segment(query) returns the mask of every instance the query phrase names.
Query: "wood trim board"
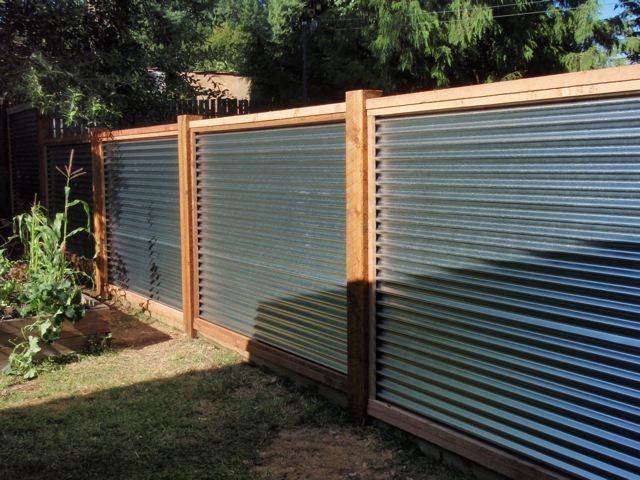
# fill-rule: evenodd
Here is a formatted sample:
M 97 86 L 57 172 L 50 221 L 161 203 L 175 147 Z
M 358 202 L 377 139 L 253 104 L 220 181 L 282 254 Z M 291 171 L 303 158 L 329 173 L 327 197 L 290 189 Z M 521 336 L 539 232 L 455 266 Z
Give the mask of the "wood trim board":
M 523 457 L 519 456 L 441 424 L 413 414 L 381 401 L 377 400 L 370 400 L 368 404 L 368 413 L 373 417 L 445 449 L 510 478 L 521 480 L 567 480 L 570 478 L 561 473 L 530 461 Z
M 113 284 L 108 284 L 105 288 L 107 294 L 116 301 L 123 301 L 133 306 L 137 307 L 166 322 L 177 329 L 182 330 L 183 326 L 183 312 L 174 308 L 148 298 L 143 295 Z
M 366 110 L 367 99 L 381 95 L 381 91 L 367 90 L 359 90 L 346 93 L 346 263 L 347 285 L 347 326 L 348 348 L 348 402 L 351 413 L 357 417 L 364 417 L 369 396 L 370 325 L 369 320 L 371 270 L 370 265 L 370 216 L 370 172 L 368 140 L 368 120 Z
M 194 160 L 189 127 L 189 122 L 202 117 L 194 115 L 180 115 L 178 119 L 178 153 L 180 221 L 181 255 L 181 272 L 184 331 L 189 337 L 193 336 L 193 329 L 195 298 L 196 293 L 193 284 L 193 271 L 195 259 L 192 252 L 193 242 L 193 234 L 191 210 L 192 206 L 191 199 L 194 188 L 194 180 L 191 167 Z
M 367 108 L 369 115 L 399 115 L 472 109 L 514 105 L 521 105 L 637 93 L 640 89 L 640 64 L 620 67 L 539 77 L 430 91 L 371 99 L 367 100 Z

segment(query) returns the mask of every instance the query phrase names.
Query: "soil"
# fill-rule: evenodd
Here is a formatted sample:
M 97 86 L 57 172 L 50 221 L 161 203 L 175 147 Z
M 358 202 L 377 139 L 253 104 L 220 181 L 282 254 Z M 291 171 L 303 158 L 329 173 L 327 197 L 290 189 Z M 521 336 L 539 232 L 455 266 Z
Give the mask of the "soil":
M 379 440 L 372 435 L 362 436 L 347 431 L 329 430 L 322 428 L 302 428 L 282 431 L 270 445 L 259 452 L 257 471 L 270 479 L 303 480 L 340 480 L 344 479 L 371 480 L 387 480 L 396 477 L 395 472 L 389 468 L 393 466 L 394 454 L 392 450 L 384 448 Z

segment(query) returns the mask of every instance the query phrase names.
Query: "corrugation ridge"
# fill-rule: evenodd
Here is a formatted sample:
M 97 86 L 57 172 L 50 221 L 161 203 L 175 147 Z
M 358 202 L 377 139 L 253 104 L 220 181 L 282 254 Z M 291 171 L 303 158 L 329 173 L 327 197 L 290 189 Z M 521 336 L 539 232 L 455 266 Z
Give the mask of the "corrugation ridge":
M 477 378 L 457 378 L 455 368 L 442 370 L 442 363 L 433 362 L 427 377 L 418 378 L 425 384 L 436 385 L 456 397 L 466 396 L 466 402 L 480 406 L 485 402 L 494 418 L 507 420 L 521 425 L 532 434 L 560 443 L 569 448 L 576 444 L 580 438 L 584 450 L 601 454 L 607 457 L 609 461 L 625 464 L 626 468 L 635 467 L 633 453 L 639 444 L 619 435 L 614 435 L 603 430 L 594 428 L 588 423 L 567 419 L 553 413 L 548 409 L 536 407 L 526 396 L 520 401 L 513 391 L 503 392 L 496 390 L 492 384 L 487 385 L 479 384 Z M 386 366 L 402 372 L 405 367 L 401 357 L 387 358 Z M 393 377 L 396 382 L 399 377 Z
M 465 323 L 463 313 L 446 312 L 440 307 L 423 316 L 424 324 L 418 324 L 410 319 L 412 311 L 394 303 L 387 303 L 381 310 L 380 338 L 383 339 L 386 331 L 412 335 L 414 340 L 424 342 L 425 348 L 441 348 L 452 353 L 459 352 L 474 358 L 475 363 L 501 366 L 512 369 L 522 375 L 529 375 L 537 380 L 531 383 L 551 381 L 581 391 L 583 395 L 593 395 L 587 401 L 596 403 L 595 397 L 605 400 L 609 403 L 599 402 L 599 407 L 617 415 L 638 418 L 639 407 L 633 407 L 637 388 L 614 383 L 621 380 L 629 384 L 634 383 L 632 378 L 626 377 L 635 375 L 635 384 L 638 385 L 638 373 L 619 367 L 612 367 L 595 360 L 583 365 L 579 360 L 594 351 L 602 357 L 608 353 L 605 348 L 591 349 L 576 341 L 566 346 L 562 345 L 556 352 L 552 349 L 561 343 L 549 335 L 540 333 L 533 335 L 512 326 L 491 326 L 491 319 L 479 320 L 477 326 Z M 620 358 L 620 364 L 633 368 L 638 360 L 627 353 L 610 350 L 610 356 Z M 448 330 L 437 322 L 450 322 L 444 324 Z M 523 348 L 527 350 L 526 357 L 522 353 Z M 501 333 L 503 337 L 493 337 Z

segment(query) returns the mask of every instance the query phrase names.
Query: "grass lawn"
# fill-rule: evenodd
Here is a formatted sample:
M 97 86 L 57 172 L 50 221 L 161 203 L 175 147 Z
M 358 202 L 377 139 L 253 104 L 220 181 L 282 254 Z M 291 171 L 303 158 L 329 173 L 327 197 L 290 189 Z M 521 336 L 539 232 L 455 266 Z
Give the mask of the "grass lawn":
M 399 435 L 374 427 L 353 425 L 343 412 L 322 399 L 260 369 L 247 365 L 234 353 L 203 340 L 192 340 L 159 323 L 113 311 L 113 349 L 98 356 L 81 356 L 44 374 L 33 382 L 23 382 L 5 377 L 0 377 L 0 479 L 214 479 L 282 479 L 293 480 L 374 479 L 452 480 L 464 478 L 443 466 L 432 463 Z

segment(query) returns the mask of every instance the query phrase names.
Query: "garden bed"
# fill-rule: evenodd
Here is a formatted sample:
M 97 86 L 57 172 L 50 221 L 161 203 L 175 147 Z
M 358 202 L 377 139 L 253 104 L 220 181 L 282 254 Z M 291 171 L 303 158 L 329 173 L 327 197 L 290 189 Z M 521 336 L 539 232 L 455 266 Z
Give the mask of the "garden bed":
M 49 345 L 41 342 L 42 350 L 38 357 L 52 356 L 76 352 L 90 347 L 92 342 L 105 336 L 110 333 L 109 318 L 109 307 L 89 296 L 83 294 L 83 301 L 86 307 L 86 312 L 84 317 L 76 323 L 66 322 L 62 323 L 60 339 Z M 0 369 L 5 366 L 15 343 L 21 340 L 21 328 L 33 322 L 33 318 L 11 318 L 0 321 Z

